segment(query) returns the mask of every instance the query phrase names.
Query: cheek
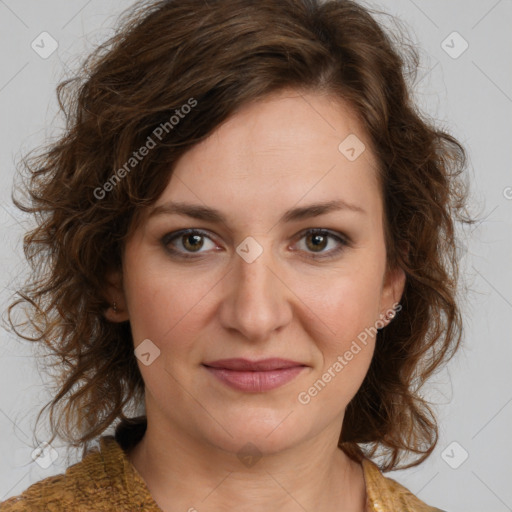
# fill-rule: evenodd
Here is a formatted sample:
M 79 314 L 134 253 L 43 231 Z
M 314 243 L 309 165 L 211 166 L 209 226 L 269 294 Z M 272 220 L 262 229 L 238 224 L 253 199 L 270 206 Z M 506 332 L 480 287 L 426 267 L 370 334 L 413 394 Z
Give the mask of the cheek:
M 147 264 L 141 265 L 139 261 L 145 261 L 141 256 L 135 258 L 139 263 L 126 256 L 126 264 L 130 271 L 126 275 L 124 286 L 128 309 L 130 314 L 130 322 L 135 345 L 148 338 L 155 342 L 158 346 L 164 347 L 168 350 L 173 339 L 180 339 L 180 346 L 172 349 L 189 348 L 186 343 L 191 344 L 194 338 L 193 331 L 198 329 L 202 318 L 207 314 L 203 312 L 208 302 L 208 297 L 215 285 L 215 281 L 204 274 L 201 279 L 197 279 L 189 272 L 174 269 L 172 272 L 166 271 L 165 262 L 150 256 L 146 259 Z
M 333 417 L 346 407 L 360 387 L 367 373 L 374 353 L 376 332 L 374 311 L 379 304 L 372 287 L 368 288 L 368 293 L 364 293 L 360 284 L 348 280 L 327 290 L 316 300 L 315 309 L 321 313 L 315 321 L 317 333 L 314 340 L 318 350 L 317 368 L 298 398 L 299 404 L 315 403 L 314 407 L 324 411 L 330 410 L 329 417 Z
M 144 271 L 132 272 L 129 279 L 124 283 L 130 314 L 130 322 L 135 348 L 148 338 L 160 351 L 158 356 L 147 366 L 141 361 L 137 362 L 147 390 L 160 404 L 170 401 L 183 403 L 182 389 L 183 384 L 188 389 L 193 389 L 193 384 L 187 381 L 190 368 L 188 362 L 201 359 L 200 348 L 196 341 L 201 330 L 201 319 L 205 318 L 204 305 L 201 301 L 207 291 L 203 290 L 204 286 L 183 277 L 181 273 L 173 273 L 172 278 L 160 269 L 160 272 L 153 272 L 146 267 Z M 181 407 L 194 407 L 185 400 Z
M 330 340 L 334 347 L 339 343 L 341 350 L 347 341 L 355 337 L 361 332 L 374 325 L 379 315 L 380 289 L 379 285 L 381 277 L 378 273 L 359 272 L 355 268 L 350 271 L 344 271 L 333 277 L 314 283 L 310 281 L 304 282 L 304 286 L 295 290 L 305 305 L 314 313 L 310 317 L 312 323 L 316 323 L 318 333 L 325 333 L 325 338 Z
M 321 354 L 318 364 L 321 382 L 316 386 L 321 389 L 324 383 L 331 389 L 325 395 L 329 395 L 333 401 L 349 399 L 354 395 L 365 377 L 373 355 L 377 330 L 376 321 L 379 317 L 380 289 L 379 284 L 381 279 L 380 267 L 369 263 L 358 267 L 354 266 L 348 271 L 340 270 L 335 279 L 326 280 L 312 287 L 311 282 L 299 292 L 303 294 L 304 302 L 314 314 L 308 315 L 310 332 Z

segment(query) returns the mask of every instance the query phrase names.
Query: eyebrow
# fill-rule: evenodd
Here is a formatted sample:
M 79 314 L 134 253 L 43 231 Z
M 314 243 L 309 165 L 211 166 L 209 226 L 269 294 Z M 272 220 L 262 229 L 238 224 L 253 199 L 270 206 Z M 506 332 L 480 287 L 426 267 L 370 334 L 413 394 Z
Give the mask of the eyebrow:
M 149 214 L 149 218 L 161 215 L 169 215 L 178 214 L 209 222 L 226 224 L 226 217 L 218 210 L 209 207 L 182 202 L 173 202 L 171 201 L 153 208 Z M 279 223 L 287 223 L 323 215 L 331 212 L 343 210 L 355 212 L 366 215 L 368 213 L 364 209 L 357 205 L 348 203 L 343 200 L 333 200 L 333 201 L 311 204 L 307 206 L 293 208 L 286 211 L 281 217 Z

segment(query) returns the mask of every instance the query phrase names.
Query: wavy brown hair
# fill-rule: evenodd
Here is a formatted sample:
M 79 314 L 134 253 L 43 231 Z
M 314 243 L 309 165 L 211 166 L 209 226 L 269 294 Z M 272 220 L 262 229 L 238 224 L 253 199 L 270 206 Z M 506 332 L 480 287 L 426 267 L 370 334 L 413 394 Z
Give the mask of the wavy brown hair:
M 430 455 L 437 442 L 438 429 L 432 409 L 419 392 L 425 380 L 454 354 L 461 342 L 463 327 L 456 295 L 459 281 L 456 222 L 473 223 L 466 210 L 468 188 L 462 176 L 468 158 L 462 144 L 416 109 L 411 93 L 419 66 L 418 50 L 398 31 L 387 31 L 374 15 L 382 15 L 350 0 L 178 0 L 139 2 L 125 12 L 113 36 L 86 58 L 80 73 L 59 83 L 56 95 L 67 120 L 61 137 L 22 159 L 29 199 L 26 205 L 12 196 L 17 207 L 36 216 L 37 226 L 24 236 L 24 251 L 33 272 L 16 300 L 9 305 L 9 325 L 18 335 L 37 344 L 57 369 L 55 394 L 36 417 L 49 407 L 53 441 L 58 434 L 74 447 L 86 446 L 117 422 L 116 437 L 129 447 L 145 432 L 145 415 L 130 419 L 127 409 L 143 402 L 144 384 L 136 361 L 129 322 L 111 324 L 103 315 L 109 304 L 104 294 L 106 272 L 121 269 L 123 246 L 145 208 L 154 204 L 169 182 L 175 161 L 242 107 L 284 88 L 333 95 L 351 104 L 360 117 L 377 159 L 385 209 L 385 234 L 388 268 L 401 267 L 407 276 L 399 315 L 378 333 L 374 356 L 364 382 L 347 408 L 339 444 L 352 458 L 384 456 L 379 465 L 383 471 L 417 465 Z M 152 135 L 157 127 L 167 122 L 168 130 L 154 148 L 106 192 L 98 192 Z M 196 104 L 170 129 L 169 117 L 193 98 Z M 28 323 L 12 322 L 12 308 L 24 304 Z M 417 455 L 408 465 L 399 466 L 407 454 Z M 35 334 L 20 333 L 20 327 L 30 324 Z

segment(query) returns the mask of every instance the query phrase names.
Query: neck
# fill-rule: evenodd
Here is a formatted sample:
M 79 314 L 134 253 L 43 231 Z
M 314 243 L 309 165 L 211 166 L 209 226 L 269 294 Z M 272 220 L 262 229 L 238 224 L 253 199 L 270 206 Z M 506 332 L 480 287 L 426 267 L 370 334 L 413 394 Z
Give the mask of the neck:
M 366 492 L 362 467 L 338 448 L 336 442 L 326 442 L 325 436 L 311 439 L 301 445 L 276 454 L 266 454 L 260 458 L 247 458 L 244 465 L 237 455 L 198 441 L 182 432 L 164 432 L 153 427 L 150 421 L 141 442 L 127 452 L 128 458 L 144 480 L 155 501 L 164 512 L 173 512 L 178 510 L 197 511 L 221 511 L 249 507 L 252 512 L 290 512 L 300 510 L 323 510 L 327 512 L 363 512 L 365 508 Z

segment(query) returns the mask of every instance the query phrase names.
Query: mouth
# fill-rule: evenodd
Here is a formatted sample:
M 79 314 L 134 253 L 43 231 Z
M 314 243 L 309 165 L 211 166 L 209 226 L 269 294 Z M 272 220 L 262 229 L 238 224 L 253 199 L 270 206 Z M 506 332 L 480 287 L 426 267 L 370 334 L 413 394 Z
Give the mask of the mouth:
M 308 366 L 295 361 L 277 358 L 272 358 L 255 361 L 239 358 L 233 359 L 226 359 L 209 362 L 201 364 L 210 373 L 227 386 L 242 391 L 255 393 L 268 391 L 280 387 L 289 382 L 305 369 Z

